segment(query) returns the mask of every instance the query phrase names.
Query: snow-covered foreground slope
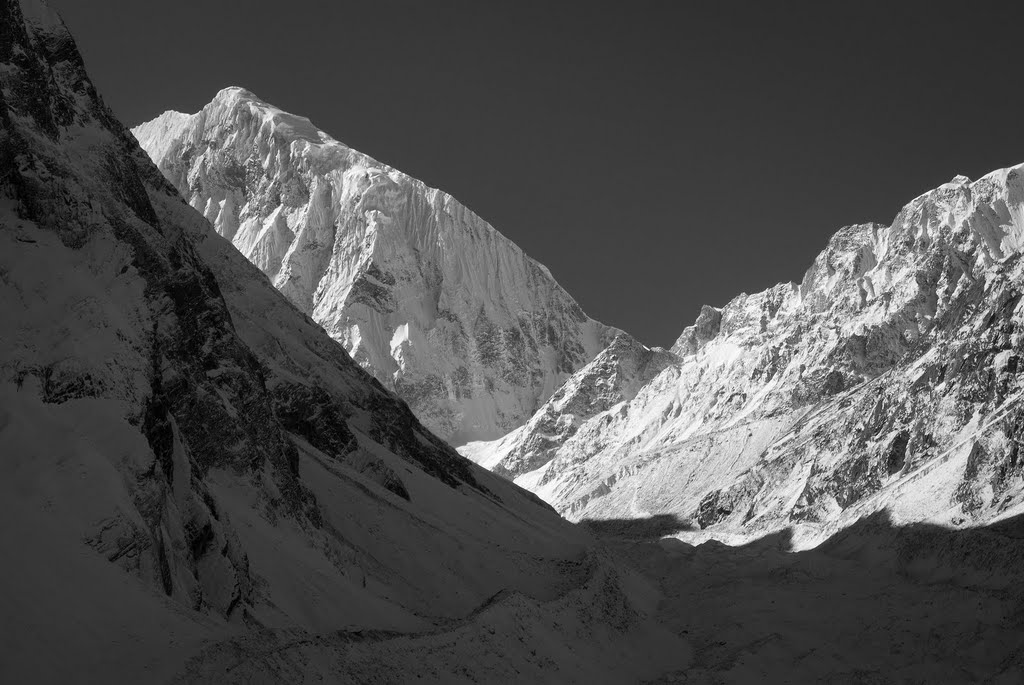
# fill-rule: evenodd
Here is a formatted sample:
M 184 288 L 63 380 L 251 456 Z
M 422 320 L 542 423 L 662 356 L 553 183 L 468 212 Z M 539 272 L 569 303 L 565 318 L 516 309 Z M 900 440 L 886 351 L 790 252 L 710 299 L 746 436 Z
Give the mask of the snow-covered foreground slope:
M 453 198 L 340 143 L 303 118 L 283 112 L 241 88 L 227 88 L 194 116 L 170 111 L 132 130 L 169 182 L 293 302 L 343 344 L 357 362 L 405 400 L 424 424 L 452 444 L 497 438 L 525 422 L 568 376 L 583 366 L 611 341 L 615 331 L 589 318 L 544 267 Z
M 890 226 L 856 225 L 838 231 L 799 284 L 787 283 L 753 295 L 740 295 L 720 310 L 706 306 L 695 324 L 684 331 L 664 363 L 631 371 L 629 391 L 608 394 L 598 413 L 575 404 L 560 406 L 557 399 L 575 387 L 601 388 L 624 371 L 611 367 L 594 377 L 591 367 L 578 372 L 526 426 L 503 440 L 466 446 L 463 451 L 481 463 L 506 470 L 573 519 L 631 517 L 670 512 L 691 520 L 715 537 L 735 539 L 792 526 L 805 531 L 808 543 L 873 511 L 888 507 L 899 521 L 937 520 L 953 526 L 985 520 L 1022 504 L 1024 461 L 1017 455 L 1024 425 L 1022 370 L 1021 242 L 1024 237 L 1024 167 L 997 170 L 976 181 L 960 177 L 908 203 Z M 510 459 L 529 470 L 509 469 Z
M 684 658 L 679 640 L 649 621 L 650 588 L 594 551 L 591 539 L 529 493 L 467 461 L 421 425 L 406 405 L 354 363 L 344 349 L 290 302 L 181 198 L 100 100 L 63 23 L 39 0 L 0 0 L 0 419 L 0 540 L 6 553 L 0 572 L 0 682 L 136 682 L 249 680 L 246 655 L 230 645 L 258 643 L 261 657 L 302 642 L 343 654 L 372 631 L 390 631 L 420 645 L 425 636 L 475 634 L 487 627 L 491 640 L 459 640 L 461 653 L 484 681 L 503 669 L 534 668 L 556 683 L 573 680 L 577 673 L 610 673 L 620 680 L 652 675 Z M 284 657 L 259 672 L 264 682 L 301 682 L 308 673 L 339 681 L 355 677 L 348 660 L 299 663 Z M 408 665 L 406 674 L 451 683 L 464 662 L 434 659 Z M 359 663 L 360 679 L 386 678 L 384 660 Z M 544 638 L 517 641 L 526 625 Z M 216 660 L 217 673 L 200 672 Z

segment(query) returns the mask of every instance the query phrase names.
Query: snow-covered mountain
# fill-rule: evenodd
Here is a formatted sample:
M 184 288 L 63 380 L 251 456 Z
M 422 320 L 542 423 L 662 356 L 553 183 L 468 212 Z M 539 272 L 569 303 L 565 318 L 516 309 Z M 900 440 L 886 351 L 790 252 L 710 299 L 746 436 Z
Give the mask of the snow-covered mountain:
M 304 118 L 288 114 L 241 88 L 226 88 L 194 116 L 169 111 L 132 131 L 169 181 L 227 238 L 271 279 L 276 287 L 343 345 L 360 365 L 408 402 L 422 422 L 452 444 L 500 437 L 525 422 L 569 375 L 585 365 L 610 342 L 617 332 L 589 318 L 543 267 L 454 198 L 342 144 Z
M 558 450 L 584 423 L 623 402 L 632 399 L 644 385 L 677 359 L 672 353 L 659 348 L 649 349 L 624 332 L 592 361 L 568 380 L 525 425 L 496 441 L 482 441 L 470 443 L 460 448 L 461 452 L 503 476 L 513 479 L 542 467 L 554 457 Z
M 1024 491 L 1024 461 L 1017 455 L 1024 425 L 1021 372 L 1024 215 L 1024 165 L 992 172 L 974 183 L 961 176 L 911 201 L 888 227 L 874 224 L 850 226 L 838 231 L 799 283 L 786 283 L 752 295 L 742 294 L 720 309 L 707 307 L 656 365 L 587 367 L 576 374 L 532 420 L 503 440 L 469 445 L 462 449 L 475 460 L 516 477 L 572 518 L 636 517 L 667 512 L 682 515 L 714 537 L 749 536 L 794 525 L 814 540 L 875 510 L 889 509 L 897 521 L 933 520 L 952 525 L 989 520 L 1020 508 Z M 619 394 L 599 391 L 604 404 L 557 403 L 576 388 L 627 387 Z
M 515 672 L 555 682 L 613 674 L 626 680 L 655 675 L 672 663 L 679 640 L 645 619 L 642 583 L 594 554 L 590 535 L 569 525 L 532 494 L 464 459 L 420 424 L 407 405 L 373 379 L 183 200 L 97 96 L 71 35 L 41 0 L 0 0 L 0 428 L 0 542 L 8 553 L 0 569 L 3 640 L 0 646 L 0 680 L 7 682 L 194 682 L 399 681 L 420 672 L 438 680 L 509 680 Z M 401 658 L 388 656 L 394 636 L 402 636 Z

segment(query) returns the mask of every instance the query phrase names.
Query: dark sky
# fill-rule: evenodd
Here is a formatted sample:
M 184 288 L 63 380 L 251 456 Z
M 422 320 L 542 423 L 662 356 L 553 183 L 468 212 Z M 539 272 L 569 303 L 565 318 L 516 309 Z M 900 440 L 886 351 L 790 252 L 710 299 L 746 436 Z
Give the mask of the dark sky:
M 737 294 L 800 278 L 831 233 L 844 224 L 873 220 L 888 223 L 906 201 L 960 173 L 975 178 L 994 168 L 1024 161 L 1023 3 L 843 3 L 747 3 L 691 2 L 545 3 L 264 0 L 227 1 L 49 0 L 64 15 L 108 104 L 129 125 L 171 109 L 196 112 L 222 87 L 239 84 L 285 110 L 308 117 L 334 137 L 458 197 L 546 266 L 593 317 L 628 330 L 648 344 L 669 345 L 705 303 L 721 306 Z

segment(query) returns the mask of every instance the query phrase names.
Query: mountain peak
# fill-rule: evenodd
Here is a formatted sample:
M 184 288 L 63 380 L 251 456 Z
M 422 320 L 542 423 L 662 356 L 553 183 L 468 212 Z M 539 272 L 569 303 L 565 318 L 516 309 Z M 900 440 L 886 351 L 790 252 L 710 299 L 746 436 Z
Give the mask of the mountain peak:
M 335 141 L 321 131 L 307 118 L 289 113 L 265 101 L 249 90 L 238 86 L 230 86 L 219 91 L 211 102 L 203 108 L 202 113 L 218 121 L 220 112 L 224 112 L 228 117 L 233 117 L 244 108 L 251 114 L 257 114 L 261 126 L 265 125 L 270 127 L 278 134 L 289 140 L 302 140 L 317 144 Z
M 164 174 L 214 226 L 267 275 L 281 292 L 328 331 L 367 370 L 409 402 L 417 416 L 440 436 L 456 443 L 497 437 L 522 424 L 573 373 L 590 362 L 619 332 L 591 319 L 543 267 L 477 215 L 450 196 L 334 140 L 309 121 L 267 103 L 242 87 L 223 88 L 198 114 L 184 117 L 167 113 L 132 130 Z
M 939 189 L 946 190 L 958 189 L 958 188 L 971 186 L 972 180 L 967 176 L 962 174 L 958 174 L 949 181 L 939 186 Z
M 229 86 L 220 90 L 214 97 L 213 102 L 231 99 L 243 99 L 255 101 L 265 104 L 263 100 L 257 96 L 252 91 L 240 86 Z

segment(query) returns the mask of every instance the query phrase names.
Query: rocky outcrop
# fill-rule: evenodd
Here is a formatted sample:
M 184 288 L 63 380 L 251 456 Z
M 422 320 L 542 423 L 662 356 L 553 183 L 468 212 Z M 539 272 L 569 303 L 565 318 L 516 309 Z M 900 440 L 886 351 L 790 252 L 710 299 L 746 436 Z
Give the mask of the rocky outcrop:
M 407 401 L 423 423 L 451 443 L 497 438 L 523 423 L 571 374 L 589 362 L 613 338 L 615 331 L 589 318 L 543 267 L 452 197 L 345 146 L 303 118 L 283 112 L 241 88 L 227 88 L 196 115 L 168 112 L 132 130 L 171 183 L 293 302 L 343 345 L 360 365 Z

